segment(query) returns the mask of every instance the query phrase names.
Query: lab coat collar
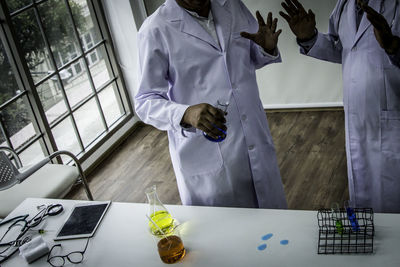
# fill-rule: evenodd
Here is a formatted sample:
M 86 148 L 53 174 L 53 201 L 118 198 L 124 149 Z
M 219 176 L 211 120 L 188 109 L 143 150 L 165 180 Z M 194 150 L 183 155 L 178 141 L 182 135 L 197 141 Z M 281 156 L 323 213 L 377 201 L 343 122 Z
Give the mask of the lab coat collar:
M 364 14 L 360 23 L 358 31 L 357 31 L 353 46 L 357 44 L 357 43 L 369 27 L 371 27 L 371 24 L 365 14 Z M 384 0 L 369 0 L 369 6 L 376 10 L 376 11 L 380 13 L 382 11 L 380 10 L 381 2 Z M 352 15 L 353 15 L 353 20 L 351 21 L 355 21 L 355 8 L 354 6 L 354 11 Z
M 218 50 L 221 50 L 220 46 L 218 44 L 210 34 L 187 12 L 177 4 L 175 0 L 167 0 L 165 4 L 167 11 L 167 19 L 172 22 L 180 22 L 180 30 L 185 33 L 195 37 L 210 44 L 213 47 Z M 222 49 L 224 51 L 225 51 L 229 42 L 231 17 L 230 13 L 224 6 L 227 0 L 211 0 L 211 11 L 212 9 L 215 24 L 217 35 L 221 43 Z

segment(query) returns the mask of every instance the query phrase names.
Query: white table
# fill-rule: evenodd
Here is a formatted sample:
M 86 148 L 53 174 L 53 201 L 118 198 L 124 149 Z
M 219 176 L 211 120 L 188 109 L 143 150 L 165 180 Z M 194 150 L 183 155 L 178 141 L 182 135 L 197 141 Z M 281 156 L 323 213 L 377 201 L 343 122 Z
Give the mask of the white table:
M 366 255 L 317 255 L 318 230 L 317 226 L 316 211 L 273 210 L 178 206 L 166 205 L 167 209 L 183 224 L 183 233 L 182 238 L 187 251 L 186 257 L 176 265 L 190 266 L 215 267 L 286 266 L 324 267 L 359 266 L 366 267 L 373 266 L 396 267 L 400 266 L 400 215 L 380 214 L 375 214 L 375 229 L 374 254 Z M 112 203 L 95 235 L 91 240 L 85 255 L 85 260 L 78 266 L 99 267 L 142 267 L 165 266 L 159 258 L 155 242 L 147 230 L 148 222 L 145 216 L 148 209 L 148 204 L 120 203 Z M 53 231 L 44 235 L 44 239 L 52 245 L 55 232 L 68 215 L 75 201 L 67 200 L 27 199 L 10 214 L 8 218 L 25 213 L 35 214 L 37 205 L 41 204 L 60 203 L 64 205 L 65 211 L 60 215 L 53 217 L 48 217 L 45 228 Z M 16 267 L 31 266 L 50 266 L 44 257 L 29 265 L 17 254 L 3 265 Z M 82 250 L 85 244 L 85 240 L 68 240 L 61 242 L 65 253 L 75 250 Z M 269 233 L 274 233 L 273 237 L 267 241 L 262 241 L 261 237 Z M 256 247 L 267 242 L 267 248 L 260 252 Z M 289 240 L 289 244 L 284 246 L 279 243 L 284 239 Z M 6 230 L 2 226 L 0 234 Z

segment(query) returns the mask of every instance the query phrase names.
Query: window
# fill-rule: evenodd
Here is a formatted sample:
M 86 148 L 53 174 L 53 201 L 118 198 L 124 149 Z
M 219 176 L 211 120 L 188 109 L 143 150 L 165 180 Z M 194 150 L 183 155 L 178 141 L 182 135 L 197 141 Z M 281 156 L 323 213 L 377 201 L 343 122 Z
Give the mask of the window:
M 131 106 L 117 65 L 103 14 L 100 0 L 1 0 L 0 9 L 1 22 L 0 35 L 0 73 L 1 77 L 0 90 L 0 146 L 7 145 L 17 150 L 24 164 L 30 163 L 56 150 L 69 150 L 83 160 L 95 151 L 117 129 L 132 116 Z

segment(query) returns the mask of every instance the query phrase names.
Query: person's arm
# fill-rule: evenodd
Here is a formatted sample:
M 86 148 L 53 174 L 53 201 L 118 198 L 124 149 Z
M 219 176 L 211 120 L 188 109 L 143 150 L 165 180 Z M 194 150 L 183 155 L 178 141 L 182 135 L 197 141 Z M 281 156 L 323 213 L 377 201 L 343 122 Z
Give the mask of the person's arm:
M 392 28 L 386 20 L 384 16 L 376 11 L 365 3 L 359 0 L 358 0 L 363 10 L 366 14 L 368 19 L 371 23 L 374 28 L 374 33 L 377 41 L 380 45 L 385 51 L 391 63 L 395 66 L 400 67 L 400 33 Z M 395 26 L 399 24 L 399 20 L 392 24 Z M 399 12 L 398 10 L 394 12 Z
M 244 4 L 240 1 L 239 1 L 241 8 L 250 24 L 249 31 L 255 34 L 244 32 L 240 33 L 243 38 L 251 39 L 250 55 L 251 59 L 254 64 L 255 68 L 258 69 L 272 63 L 278 63 L 282 61 L 280 53 L 277 44 L 279 36 L 283 30 L 276 30 L 278 19 L 272 19 L 272 15 L 273 14 L 269 13 L 266 24 L 259 12 L 256 13 L 257 17 L 257 21 L 253 16 Z
M 396 37 L 398 44 L 397 52 L 391 53 L 393 54 L 388 54 L 389 59 L 391 63 L 399 68 L 400 68 L 400 38 L 400 34 L 397 36 Z
M 168 130 L 181 131 L 182 127 L 181 123 L 184 113 L 189 106 L 173 102 L 168 97 L 169 86 L 168 79 L 168 56 L 161 42 L 162 40 L 160 33 L 147 31 L 143 32 L 139 32 L 138 37 L 139 65 L 139 82 L 138 91 L 135 97 L 135 109 L 138 116 L 142 121 L 155 127 L 161 130 Z
M 158 31 L 154 29 L 151 31 L 139 32 L 138 36 L 139 64 L 140 74 L 138 91 L 135 97 L 135 109 L 137 114 L 142 121 L 155 127 L 161 130 L 171 130 L 179 132 L 186 137 L 185 131 L 194 131 L 193 127 L 201 130 L 216 140 L 220 135 L 224 136 L 219 129 L 226 131 L 225 120 L 223 112 L 207 103 L 202 103 L 190 106 L 184 104 L 180 104 L 170 100 L 168 96 L 169 88 L 168 72 L 169 66 L 168 55 L 162 42 L 163 39 Z
M 315 44 L 318 38 L 318 32 L 315 28 L 315 33 L 313 37 L 311 39 L 307 40 L 301 40 L 297 39 L 297 42 L 301 49 L 302 49 L 303 53 L 303 54 L 307 54 L 312 48 Z
M 329 19 L 329 28 L 328 33 L 324 34 L 317 32 L 316 27 L 315 15 L 310 9 L 307 13 L 300 2 L 296 0 L 287 0 L 281 4 L 288 13 L 280 12 L 280 14 L 288 23 L 292 31 L 296 35 L 300 48 L 300 53 L 319 59 L 335 63 L 342 63 L 342 50 L 343 50 L 338 33 L 337 24 L 340 14 L 340 10 L 345 1 L 339 0 Z

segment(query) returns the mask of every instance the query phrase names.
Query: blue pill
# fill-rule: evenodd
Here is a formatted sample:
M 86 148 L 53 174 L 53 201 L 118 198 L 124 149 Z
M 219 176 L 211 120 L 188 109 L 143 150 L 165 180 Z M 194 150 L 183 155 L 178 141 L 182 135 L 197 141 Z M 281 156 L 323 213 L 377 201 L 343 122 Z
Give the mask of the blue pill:
M 268 234 L 262 237 L 262 240 L 268 240 L 274 235 L 271 233 L 269 234 Z
M 289 241 L 287 240 L 281 240 L 280 243 L 282 245 L 288 245 Z
M 266 249 L 267 248 L 267 244 L 263 244 L 259 246 L 258 245 L 258 250 L 260 250 L 261 251 Z

